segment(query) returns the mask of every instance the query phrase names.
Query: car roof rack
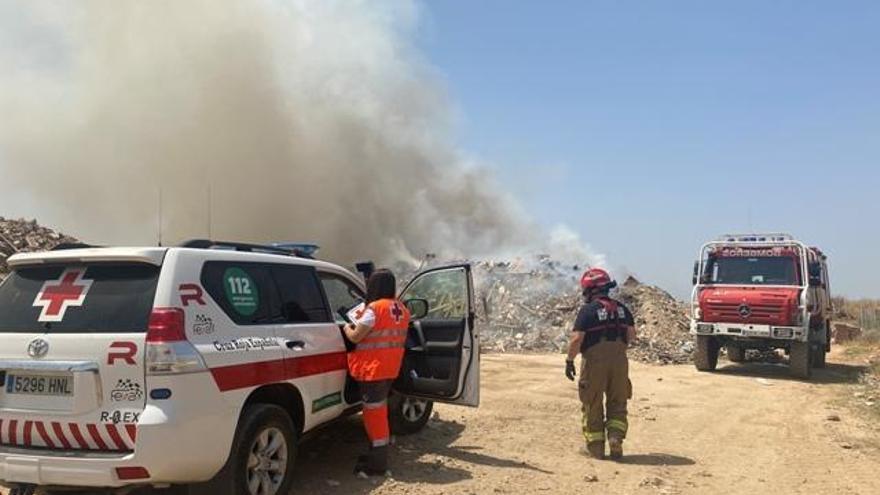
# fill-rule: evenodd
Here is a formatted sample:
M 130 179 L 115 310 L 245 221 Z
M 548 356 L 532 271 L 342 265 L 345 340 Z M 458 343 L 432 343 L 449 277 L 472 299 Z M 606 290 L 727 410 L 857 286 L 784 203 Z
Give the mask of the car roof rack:
M 217 241 L 205 239 L 191 239 L 178 246 L 183 248 L 202 249 L 231 250 L 237 251 L 300 257 L 303 258 L 314 259 L 314 254 L 317 250 L 319 246 L 312 244 L 286 243 L 278 243 L 266 245 L 228 241 Z

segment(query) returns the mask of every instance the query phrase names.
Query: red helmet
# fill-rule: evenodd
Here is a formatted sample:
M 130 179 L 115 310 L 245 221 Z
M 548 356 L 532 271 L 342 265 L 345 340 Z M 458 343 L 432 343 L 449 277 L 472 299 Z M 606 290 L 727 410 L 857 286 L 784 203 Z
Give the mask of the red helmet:
M 591 268 L 582 275 L 581 282 L 581 286 L 585 294 L 610 289 L 616 286 L 616 282 L 611 277 L 607 271 L 599 268 Z

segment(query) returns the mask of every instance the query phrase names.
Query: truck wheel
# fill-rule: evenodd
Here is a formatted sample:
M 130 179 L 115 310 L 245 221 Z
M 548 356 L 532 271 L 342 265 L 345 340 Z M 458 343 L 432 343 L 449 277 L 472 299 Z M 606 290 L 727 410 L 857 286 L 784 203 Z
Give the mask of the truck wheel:
M 811 344 L 808 342 L 792 342 L 789 353 L 790 371 L 793 376 L 804 379 L 809 379 L 811 376 Z
M 745 348 L 736 345 L 728 344 L 726 348 L 728 360 L 735 363 L 740 363 L 745 362 L 746 358 L 746 352 Z
M 401 435 L 408 435 L 418 433 L 425 427 L 431 416 L 433 408 L 433 402 L 431 401 L 393 394 L 389 399 L 389 420 L 392 432 Z
M 700 371 L 712 371 L 716 369 L 717 365 L 719 351 L 720 347 L 714 338 L 709 336 L 698 335 L 697 338 L 696 352 L 694 358 L 695 368 Z
M 825 347 L 824 343 L 819 345 L 813 349 L 812 363 L 812 367 L 821 369 L 826 367 L 826 354 Z
M 286 495 L 290 492 L 293 479 L 293 468 L 297 450 L 297 433 L 292 420 L 285 410 L 278 406 L 267 404 L 255 404 L 246 407 L 242 414 L 228 463 L 217 478 L 205 485 L 225 485 L 210 493 L 237 495 Z M 213 483 L 227 477 L 228 483 Z M 198 491 L 198 487 L 193 486 L 191 491 Z

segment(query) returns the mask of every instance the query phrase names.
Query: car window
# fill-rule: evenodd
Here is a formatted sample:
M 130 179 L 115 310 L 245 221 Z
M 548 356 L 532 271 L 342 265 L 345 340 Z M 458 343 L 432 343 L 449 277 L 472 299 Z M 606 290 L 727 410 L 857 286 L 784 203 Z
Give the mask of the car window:
M 407 288 L 402 295 L 402 300 L 415 299 L 425 299 L 428 303 L 428 313 L 425 318 L 432 319 L 457 319 L 466 317 L 469 309 L 468 279 L 468 275 L 465 269 L 460 267 L 447 268 L 428 272 L 417 277 Z
M 336 275 L 321 273 L 319 276 L 329 303 L 334 321 L 338 324 L 345 324 L 346 320 L 342 315 L 365 299 L 364 295 L 358 287 L 350 282 Z
M 79 333 L 145 332 L 153 305 L 160 269 L 156 266 L 144 264 L 93 263 L 69 266 L 56 265 L 20 268 L 12 272 L 0 286 L 0 332 Z
M 333 321 L 324 299 L 315 269 L 307 266 L 287 265 L 276 264 L 272 266 L 272 271 L 281 295 L 282 313 L 287 323 L 302 323 L 329 322 Z
M 200 281 L 211 297 L 231 319 L 235 323 L 241 325 L 263 325 L 282 322 L 282 316 L 278 290 L 271 275 L 269 266 L 261 263 L 245 263 L 210 261 L 204 264 Z

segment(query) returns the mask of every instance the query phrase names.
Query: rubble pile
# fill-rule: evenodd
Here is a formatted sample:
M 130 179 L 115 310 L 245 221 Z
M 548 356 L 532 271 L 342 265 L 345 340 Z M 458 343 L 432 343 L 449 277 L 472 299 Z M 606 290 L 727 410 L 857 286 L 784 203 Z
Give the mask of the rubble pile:
M 561 352 L 566 349 L 571 328 L 583 300 L 577 286 L 584 267 L 560 264 L 545 256 L 535 261 L 486 261 L 474 263 L 478 317 L 482 323 L 482 346 L 488 352 L 519 352 L 546 351 Z M 630 351 L 630 356 L 639 361 L 664 364 L 689 362 L 693 348 L 692 340 L 688 333 L 689 324 L 687 306 L 662 290 L 639 282 L 630 277 L 615 296 L 630 307 L 634 313 L 639 340 Z
M 622 286 L 618 298 L 628 306 L 634 314 L 638 339 L 629 354 L 638 361 L 665 364 L 679 364 L 689 362 L 694 348 L 693 337 L 689 334 L 690 322 L 688 305 L 678 300 L 662 289 L 643 284 L 631 277 Z
M 35 220 L 15 219 L 6 219 L 0 216 L 0 278 L 4 277 L 8 270 L 6 259 L 17 252 L 26 252 L 48 250 L 61 243 L 70 242 L 78 242 L 73 238 L 65 235 L 48 228 L 40 226 Z

